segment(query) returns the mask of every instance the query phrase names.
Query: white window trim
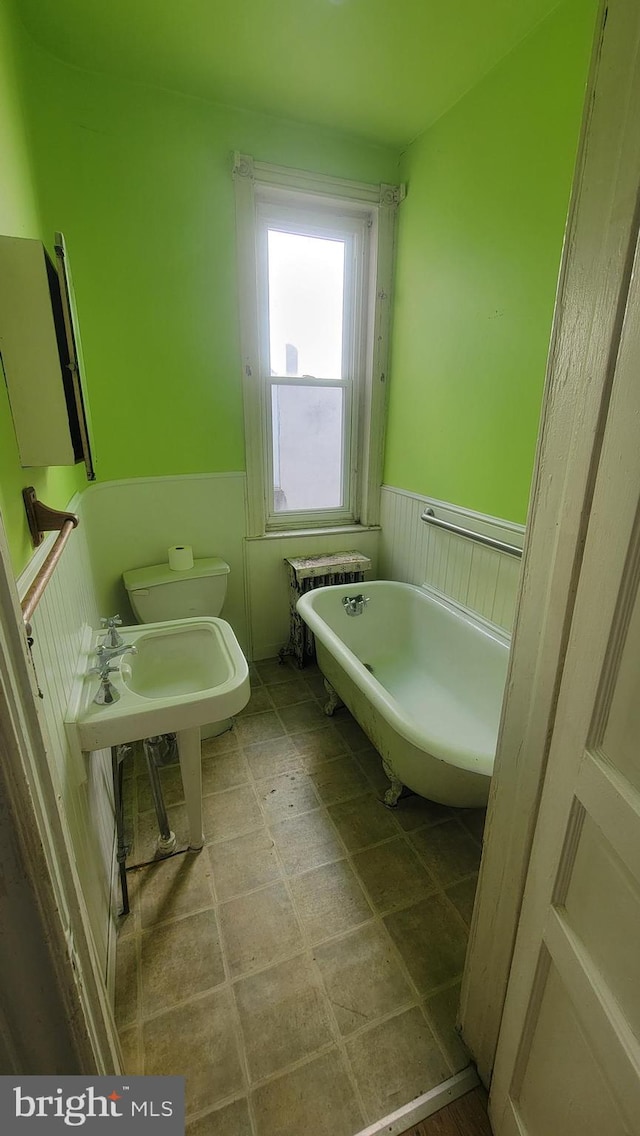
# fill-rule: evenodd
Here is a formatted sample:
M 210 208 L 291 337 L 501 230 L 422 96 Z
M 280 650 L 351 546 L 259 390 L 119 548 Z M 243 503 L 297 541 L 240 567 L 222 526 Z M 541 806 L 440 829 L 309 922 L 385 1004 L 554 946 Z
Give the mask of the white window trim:
M 256 162 L 249 156 L 236 153 L 234 157 L 233 176 L 235 182 L 239 301 L 247 479 L 247 537 L 260 537 L 267 534 L 266 438 L 260 353 L 256 189 L 291 190 L 299 206 L 301 194 L 309 194 L 309 205 L 328 199 L 344 204 L 347 212 L 350 204 L 366 208 L 372 217 L 369 293 L 369 332 L 361 413 L 358 423 L 358 448 L 361 464 L 355 519 L 364 526 L 376 526 L 379 520 L 386 409 L 395 223 L 397 208 L 404 195 L 404 186 L 372 185 Z M 328 518 L 328 510 L 315 526 L 305 518 L 304 529 L 335 527 Z M 290 532 L 293 518 L 284 514 L 283 524 Z M 353 520 L 345 522 L 352 528 Z

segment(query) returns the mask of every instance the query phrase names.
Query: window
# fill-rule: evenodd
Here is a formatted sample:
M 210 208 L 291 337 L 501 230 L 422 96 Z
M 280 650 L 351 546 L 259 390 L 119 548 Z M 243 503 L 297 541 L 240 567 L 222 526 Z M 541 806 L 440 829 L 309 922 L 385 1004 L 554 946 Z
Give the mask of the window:
M 311 211 L 259 201 L 257 216 L 258 256 L 258 294 L 263 326 L 260 347 L 260 373 L 264 387 L 267 442 L 266 465 L 266 527 L 297 524 L 353 522 L 357 514 L 356 487 L 359 406 L 366 365 L 366 255 L 368 248 L 368 218 L 364 215 L 350 217 L 328 207 Z
M 398 195 L 394 187 L 383 187 L 392 199 L 381 205 L 380 187 L 363 186 L 253 163 L 249 158 L 236 156 L 235 174 L 236 188 L 250 535 L 259 536 L 268 532 L 376 522 L 381 471 L 382 427 L 385 404 L 386 348 L 390 280 L 380 286 L 381 263 L 390 274 L 393 221 Z M 380 211 L 387 211 L 386 224 L 380 225 Z

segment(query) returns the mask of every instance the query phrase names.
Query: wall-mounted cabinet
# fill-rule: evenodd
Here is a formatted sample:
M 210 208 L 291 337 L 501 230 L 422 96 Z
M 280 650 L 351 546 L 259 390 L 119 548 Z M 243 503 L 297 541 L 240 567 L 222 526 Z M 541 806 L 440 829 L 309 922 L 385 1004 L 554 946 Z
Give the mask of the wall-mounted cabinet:
M 54 264 L 42 242 L 30 239 L 0 236 L 0 353 L 16 435 L 21 465 L 26 467 L 75 464 L 84 460 L 89 480 L 94 478 L 85 399 L 82 388 L 77 332 L 75 327 L 73 296 L 62 234 L 56 234 Z

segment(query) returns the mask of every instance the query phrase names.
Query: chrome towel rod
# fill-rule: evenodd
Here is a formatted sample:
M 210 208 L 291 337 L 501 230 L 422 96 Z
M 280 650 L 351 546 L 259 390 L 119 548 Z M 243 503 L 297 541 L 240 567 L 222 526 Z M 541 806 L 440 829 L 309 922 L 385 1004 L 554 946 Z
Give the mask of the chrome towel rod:
M 428 506 L 421 516 L 421 520 L 444 530 L 517 558 L 522 558 L 522 549 L 516 546 L 487 536 L 457 525 L 436 517 L 432 508 Z

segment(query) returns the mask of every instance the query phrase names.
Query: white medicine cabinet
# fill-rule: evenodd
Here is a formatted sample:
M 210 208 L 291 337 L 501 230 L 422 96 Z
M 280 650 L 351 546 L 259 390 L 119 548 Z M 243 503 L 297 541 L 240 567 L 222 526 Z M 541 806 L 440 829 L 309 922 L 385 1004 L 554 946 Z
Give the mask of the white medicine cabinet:
M 55 233 L 55 264 L 40 240 L 0 235 L 0 362 L 7 388 L 22 467 L 76 464 L 84 460 L 89 481 L 95 477 L 91 452 L 86 402 L 82 387 L 79 343 L 73 295 L 63 234 Z

